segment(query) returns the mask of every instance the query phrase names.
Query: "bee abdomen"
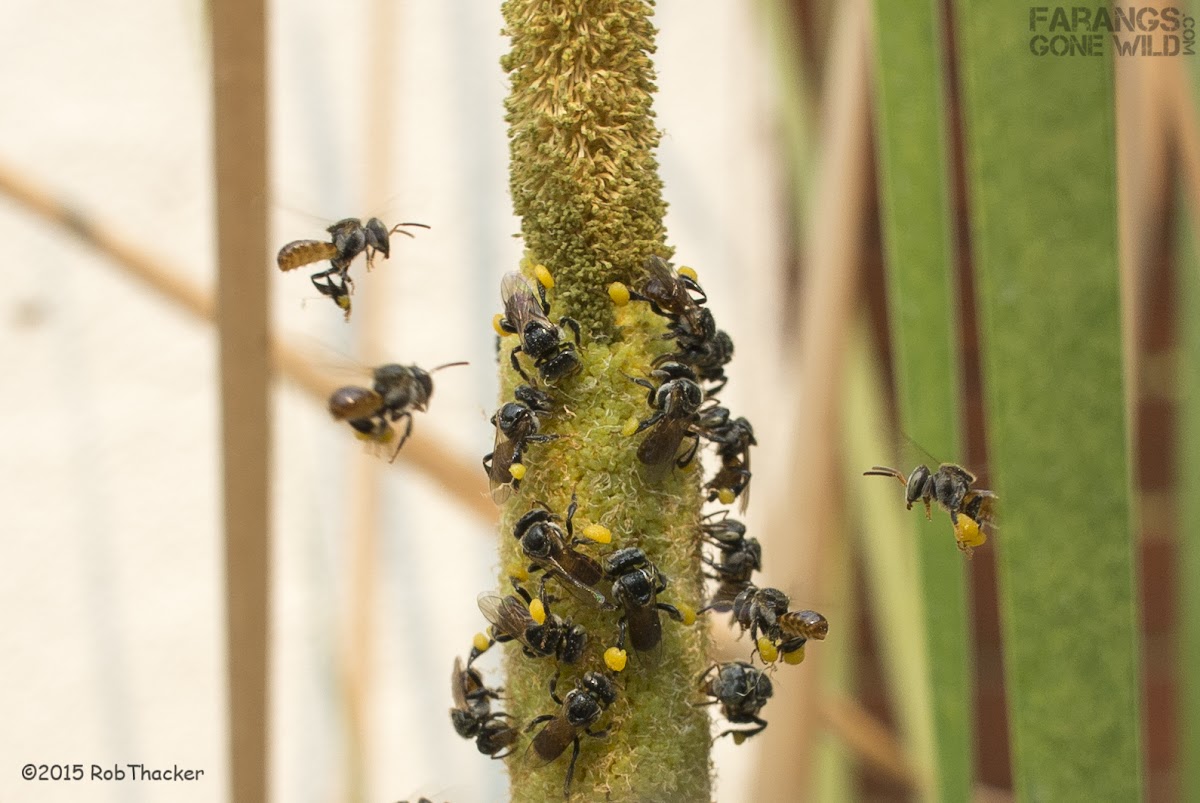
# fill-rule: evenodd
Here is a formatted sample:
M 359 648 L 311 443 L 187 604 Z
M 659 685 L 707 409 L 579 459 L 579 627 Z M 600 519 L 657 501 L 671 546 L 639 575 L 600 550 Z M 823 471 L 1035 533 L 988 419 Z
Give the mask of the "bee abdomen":
M 326 259 L 332 259 L 337 256 L 337 248 L 333 243 L 315 240 L 299 240 L 288 243 L 281 248 L 277 256 L 277 265 L 281 271 L 289 271 L 316 262 Z

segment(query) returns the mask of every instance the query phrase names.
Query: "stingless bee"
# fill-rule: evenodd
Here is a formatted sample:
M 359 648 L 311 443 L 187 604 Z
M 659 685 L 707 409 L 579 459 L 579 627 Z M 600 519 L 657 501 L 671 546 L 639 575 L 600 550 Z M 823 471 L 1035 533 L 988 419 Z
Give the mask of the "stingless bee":
M 564 664 L 575 664 L 582 657 L 587 641 L 587 635 L 583 628 L 550 612 L 548 597 L 541 597 L 543 621 L 537 621 L 529 609 L 534 599 L 519 584 L 515 587 L 520 597 L 509 595 L 504 597 L 486 593 L 478 596 L 478 608 L 491 625 L 492 640 L 502 643 L 513 639 L 520 643 L 526 656 L 537 658 L 549 656 Z
M 451 687 L 454 704 L 449 713 L 455 731 L 464 739 L 474 738 L 480 752 L 495 759 L 507 757 L 520 732 L 510 724 L 511 717 L 504 712 L 491 712 L 491 700 L 499 698 L 499 694 L 485 685 L 479 672 L 471 666 L 474 655 L 464 668 L 461 658 L 456 657 L 451 678 Z
M 704 486 L 709 490 L 708 501 L 720 500 L 723 504 L 730 504 L 735 499 L 739 499 L 739 511 L 745 512 L 749 499 L 749 484 L 751 479 L 750 460 L 750 448 L 757 444 L 751 423 L 745 418 L 731 419 L 730 411 L 721 406 L 715 406 L 704 412 L 699 423 L 699 430 L 702 436 L 716 445 L 722 468 Z
M 558 676 L 553 677 L 550 683 L 550 696 L 560 707 L 559 713 L 537 716 L 526 728 L 527 733 L 543 721 L 547 723 L 534 738 L 526 760 L 537 766 L 548 764 L 561 756 L 569 745 L 573 748 L 564 783 L 564 796 L 569 798 L 573 774 L 580 751 L 581 733 L 597 739 L 608 735 L 608 728 L 596 732 L 590 729 L 616 700 L 618 695 L 616 684 L 608 677 L 595 671 L 587 671 L 563 700 L 556 693 Z
M 631 434 L 636 434 L 645 430 L 651 430 L 639 446 L 637 456 L 642 463 L 655 469 L 654 476 L 660 476 L 673 464 L 681 469 L 692 460 L 698 450 L 700 436 L 697 426 L 700 419 L 699 412 L 704 402 L 704 394 L 696 380 L 695 374 L 688 366 L 675 362 L 665 362 L 650 373 L 661 381 L 658 386 L 645 379 L 631 377 L 632 381 L 648 389 L 647 402 L 655 411 L 650 417 L 640 422 Z M 692 445 L 681 455 L 676 457 L 684 438 L 692 439 Z
M 655 361 L 673 360 L 691 365 L 700 381 L 716 383 L 705 391 L 710 396 L 714 396 L 721 391 L 728 381 L 723 368 L 733 358 L 734 346 L 731 337 L 723 330 L 718 330 L 711 312 L 707 307 L 699 310 L 699 324 L 694 326 L 686 317 L 670 323 L 668 336 L 676 339 L 677 351 L 662 355 Z
M 493 451 L 483 458 L 483 466 L 488 475 L 492 500 L 498 504 L 505 502 L 519 486 L 524 473 L 522 454 L 525 447 L 532 443 L 546 443 L 562 436 L 539 434 L 540 423 L 539 418 L 549 415 L 552 410 L 552 399 L 548 393 L 527 385 L 520 385 L 514 391 L 515 401 L 504 404 L 491 418 L 491 422 L 496 428 L 496 436 Z
M 740 521 L 725 518 L 719 521 L 702 524 L 702 533 L 721 553 L 719 561 L 705 556 L 702 560 L 715 572 L 708 577 L 719 582 L 718 588 L 711 601 L 706 608 L 722 612 L 731 610 L 733 602 L 741 592 L 750 586 L 753 573 L 762 569 L 762 549 L 756 538 L 745 538 L 745 526 Z
M 655 663 L 662 636 L 662 629 L 658 611 L 664 611 L 676 621 L 683 622 L 683 614 L 674 606 L 657 601 L 657 596 L 667 588 L 668 580 L 649 560 L 641 548 L 629 547 L 615 551 L 604 558 L 603 566 L 606 576 L 613 580 L 612 597 L 624 609 L 618 625 L 618 649 L 624 649 L 627 632 L 635 651 L 646 655 L 651 664 Z
M 958 464 L 942 463 L 934 473 L 924 464 L 917 466 L 907 477 L 897 469 L 876 465 L 863 476 L 887 476 L 896 478 L 905 488 L 906 509 L 910 509 L 919 500 L 924 504 L 928 520 L 932 517 L 932 502 L 936 501 L 950 516 L 959 549 L 969 557 L 975 547 L 982 545 L 987 540 L 983 528 L 993 527 L 995 519 L 994 504 L 998 496 L 989 490 L 974 488 L 976 477 Z
M 372 217 L 364 224 L 357 218 L 342 219 L 325 229 L 331 236 L 329 241 L 307 239 L 293 241 L 284 245 L 277 254 L 277 265 L 281 271 L 290 271 L 328 258 L 332 267 L 309 277 L 321 295 L 330 296 L 349 319 L 351 308 L 350 295 L 353 291 L 353 282 L 349 275 L 350 265 L 359 254 L 366 252 L 368 270 L 372 269 L 375 256 L 378 252 L 387 260 L 390 256 L 390 236 L 396 232 L 413 237 L 404 227 L 430 228 L 425 224 L 409 222 L 401 223 L 390 229 L 378 218 Z
M 561 318 L 558 326 L 549 320 L 550 306 L 546 298 L 544 285 L 539 282 L 536 294 L 529 282 L 520 272 L 512 271 L 502 278 L 501 291 L 504 313 L 496 322 L 496 326 L 505 333 L 518 335 L 520 342 L 510 353 L 511 365 L 529 384 L 533 382 L 517 360 L 517 353 L 523 352 L 530 357 L 543 380 L 552 383 L 579 370 L 581 366 L 578 350 L 581 334 L 578 322 L 568 317 Z M 574 343 L 564 339 L 563 326 L 573 331 Z
M 629 290 L 630 299 L 647 302 L 655 313 L 673 322 L 686 318 L 693 327 L 699 328 L 700 307 L 708 299 L 698 283 L 694 272 L 687 268 L 674 271 L 666 260 L 658 256 L 649 256 L 644 263 L 647 279 L 640 292 Z
M 565 531 L 559 523 L 562 519 L 550 511 L 544 504 L 527 512 L 516 522 L 513 535 L 520 541 L 523 554 L 533 562 L 530 570 L 544 571 L 539 589 L 539 598 L 543 595 L 548 576 L 554 576 L 573 594 L 607 609 L 614 607 L 595 587 L 603 581 L 605 575 L 601 566 L 596 560 L 573 547 L 587 540 L 574 537 L 573 519 L 578 507 L 577 499 L 574 493 L 565 520 Z
M 758 726 L 745 729 L 727 729 L 716 738 L 732 735 L 734 740 L 738 744 L 764 730 L 768 723 L 757 715 L 773 694 L 772 683 L 764 672 L 747 663 L 741 661 L 715 664 L 703 673 L 700 678 L 703 693 L 712 698 L 702 705 L 720 704 L 725 718 L 731 724 L 752 724 Z
M 749 583 L 734 600 L 731 607 L 733 619 L 744 632 L 749 629 L 757 652 L 781 653 L 793 663 L 803 659 L 802 649 L 808 639 L 823 640 L 828 632 L 828 623 L 824 616 L 813 611 L 789 612 L 790 598 L 777 588 L 760 588 Z M 769 663 L 775 658 L 763 653 L 763 659 Z M 761 630 L 766 640 L 758 638 Z
M 403 419 L 406 424 L 405 430 L 394 449 L 389 462 L 393 462 L 412 431 L 412 412 L 426 410 L 433 391 L 431 374 L 445 368 L 469 364 L 463 361 L 439 365 L 428 372 L 416 365 L 385 364 L 373 370 L 373 388 L 346 386 L 337 389 L 329 396 L 328 409 L 335 420 L 348 422 L 360 439 L 379 445 L 389 444 L 395 437 L 394 423 Z

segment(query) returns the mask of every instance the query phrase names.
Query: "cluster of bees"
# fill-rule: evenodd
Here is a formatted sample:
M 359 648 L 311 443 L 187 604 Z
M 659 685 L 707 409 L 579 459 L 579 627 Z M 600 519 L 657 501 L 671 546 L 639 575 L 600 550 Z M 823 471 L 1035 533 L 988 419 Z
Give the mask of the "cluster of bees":
M 598 726 L 621 692 L 620 676 L 632 652 L 642 669 L 651 670 L 660 662 L 665 616 L 686 627 L 707 611 L 731 613 L 733 622 L 755 642 L 749 660 L 714 664 L 696 680 L 697 705 L 716 704 L 732 727 L 722 733 L 740 742 L 767 727 L 760 713 L 772 694 L 771 665 L 781 657 L 788 663 L 800 663 L 808 639 L 824 639 L 829 627 L 824 615 L 809 610 L 791 611 L 789 597 L 778 589 L 757 587 L 751 580 L 762 564 L 762 546 L 724 509 L 703 518 L 695 534 L 696 549 L 709 544 L 713 553 L 702 557 L 716 586 L 712 597 L 699 612 L 661 600 L 670 580 L 639 546 L 625 546 L 595 558 L 581 547 L 612 542 L 612 534 L 604 525 L 574 526 L 581 503 L 575 494 L 563 515 L 538 500 L 511 528 L 527 567 L 510 580 L 510 592 L 480 594 L 477 606 L 491 627 L 476 636 L 467 660 L 456 658 L 451 675 L 451 721 L 458 735 L 475 741 L 480 753 L 501 759 L 517 751 L 524 733 L 533 732 L 524 760 L 535 765 L 549 764 L 571 751 L 563 789 L 568 798 L 583 737 L 603 738 L 610 730 Z M 703 443 L 713 444 L 719 467 L 703 485 L 709 501 L 746 506 L 751 478 L 750 449 L 756 442 L 750 421 L 734 415 L 715 398 L 727 381 L 725 369 L 733 354 L 733 340 L 717 327 L 695 273 L 685 268 L 675 271 L 663 258 L 650 257 L 640 287 L 613 284 L 607 289 L 615 305 L 643 302 L 664 319 L 672 348 L 654 360 L 646 378 L 629 378 L 646 389 L 646 415 L 626 423 L 621 434 L 640 439 L 636 453 L 651 483 L 695 461 Z M 505 276 L 500 287 L 504 311 L 493 320 L 498 336 L 518 336 L 506 359 L 523 381 L 491 419 L 496 429 L 495 447 L 483 460 L 493 499 L 500 504 L 519 491 L 529 448 L 561 436 L 541 433 L 542 421 L 557 412 L 555 385 L 582 368 L 580 325 L 568 317 L 552 322 L 547 293 L 555 279 L 543 266 L 535 266 L 530 279 L 516 271 Z M 498 708 L 499 690 L 488 686 L 474 663 L 496 642 L 515 642 L 528 659 L 553 661 L 559 668 L 548 688 L 553 709 L 522 723 Z M 595 610 L 613 612 L 613 630 L 600 635 L 551 610 L 560 592 Z M 604 638 L 603 665 L 584 666 L 588 641 Z M 582 670 L 570 691 L 559 695 L 559 676 L 564 668 Z M 523 584 L 539 573 L 536 589 Z
M 621 692 L 617 679 L 632 650 L 646 670 L 658 664 L 663 636 L 662 614 L 686 626 L 705 612 L 725 613 L 753 641 L 749 660 L 715 663 L 697 679 L 698 705 L 717 705 L 731 726 L 717 737 L 731 735 L 738 744 L 768 727 L 760 713 L 774 692 L 771 677 L 777 661 L 800 664 L 807 641 L 825 639 L 829 621 L 815 610 L 792 610 L 789 596 L 779 589 L 756 586 L 752 575 L 762 569 L 762 547 L 725 508 L 701 518 L 695 541 L 716 588 L 700 611 L 660 601 L 670 582 L 639 546 L 622 547 L 596 558 L 578 548 L 584 544 L 611 544 L 612 532 L 598 523 L 574 530 L 579 501 L 575 494 L 563 516 L 537 500 L 511 530 L 529 567 L 510 579 L 511 593 L 481 593 L 477 606 L 491 628 L 476 636 L 466 662 L 456 657 L 451 675 L 451 721 L 455 731 L 493 759 L 511 756 L 525 732 L 537 731 L 525 752 L 527 761 L 544 766 L 572 749 L 563 789 L 568 798 L 582 737 L 604 738 L 609 730 L 595 728 Z M 707 501 L 747 508 L 751 476 L 750 449 L 757 443 L 749 420 L 734 415 L 715 398 L 727 382 L 725 368 L 733 356 L 733 340 L 717 326 L 695 273 L 687 268 L 673 269 L 663 258 L 649 257 L 639 288 L 613 283 L 607 291 L 614 304 L 644 303 L 663 320 L 674 348 L 653 359 L 648 378 L 629 377 L 646 390 L 647 416 L 627 422 L 621 434 L 641 438 L 636 453 L 651 483 L 695 461 L 704 441 L 714 446 L 718 468 L 704 484 Z M 546 291 L 555 285 L 549 270 L 534 266 L 532 281 L 520 272 L 507 273 L 501 284 L 502 313 L 493 320 L 498 337 L 517 336 L 507 360 L 523 381 L 492 417 L 495 445 L 482 461 L 494 502 L 503 503 L 521 488 L 528 448 L 563 436 L 541 433 L 542 421 L 556 413 L 554 385 L 582 369 L 581 329 L 571 317 L 552 322 Z M 474 662 L 495 643 L 515 642 L 529 659 L 554 661 L 559 668 L 579 666 L 592 633 L 553 612 L 555 590 L 616 617 L 610 646 L 602 654 L 604 665 L 586 669 L 562 697 L 555 673 L 548 694 L 556 708 L 523 724 L 495 707 L 501 691 L 486 684 Z M 412 413 L 426 410 L 433 392 L 432 373 L 460 362 L 429 369 L 388 363 L 373 370 L 372 387 L 348 386 L 335 390 L 329 400 L 329 413 L 369 444 L 390 448 L 392 461 L 412 433 Z M 365 252 L 369 269 L 376 254 L 390 256 L 389 235 L 423 224 L 403 223 L 389 229 L 380 221 L 349 218 L 328 227 L 329 241 L 301 240 L 283 246 L 276 261 L 284 272 L 328 258 L 331 267 L 311 275 L 314 286 L 350 316 L 350 263 Z M 993 526 L 995 493 L 974 487 L 975 477 L 960 466 L 943 463 L 935 472 L 921 464 L 908 475 L 879 465 L 864 474 L 895 477 L 904 485 L 907 507 L 923 501 L 928 518 L 934 501 L 949 513 L 959 548 L 968 554 L 987 539 L 983 531 Z M 522 584 L 540 572 L 535 594 Z

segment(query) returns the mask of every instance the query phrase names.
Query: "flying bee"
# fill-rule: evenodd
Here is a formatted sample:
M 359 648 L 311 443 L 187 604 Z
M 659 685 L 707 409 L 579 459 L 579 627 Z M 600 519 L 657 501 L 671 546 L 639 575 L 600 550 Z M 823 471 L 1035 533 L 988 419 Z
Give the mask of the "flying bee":
M 630 290 L 630 299 L 648 302 L 655 313 L 673 322 L 683 319 L 688 320 L 691 327 L 700 327 L 700 307 L 708 300 L 693 272 L 685 268 L 674 272 L 666 260 L 658 256 L 650 256 L 644 263 L 647 278 L 641 292 Z
M 574 537 L 573 518 L 578 508 L 577 499 L 573 494 L 565 522 L 566 530 L 558 523 L 563 520 L 544 506 L 529 511 L 518 520 L 514 528 L 514 536 L 520 541 L 523 554 L 532 561 L 530 572 L 538 568 L 544 572 L 539 590 L 539 598 L 543 594 L 546 581 L 549 576 L 555 577 L 573 594 L 607 609 L 615 607 L 595 588 L 604 578 L 603 568 L 596 560 L 573 548 L 586 540 Z
M 390 234 L 398 233 L 413 237 L 406 227 L 431 228 L 425 224 L 410 222 L 401 223 L 390 229 L 378 218 L 372 217 L 364 224 L 358 218 L 345 218 L 331 225 L 326 230 L 331 236 L 330 241 L 312 240 L 299 240 L 286 243 L 277 254 L 277 265 L 281 271 L 290 271 L 328 258 L 333 265 L 333 270 L 344 275 L 355 258 L 365 251 L 367 255 L 368 269 L 372 268 L 375 255 L 380 252 L 386 260 L 390 257 Z
M 396 233 L 414 237 L 405 227 L 430 228 L 425 224 L 409 222 L 398 224 L 389 230 L 378 218 L 372 217 L 364 224 L 358 218 L 345 218 L 325 229 L 331 236 L 329 241 L 307 239 L 288 242 L 277 253 L 277 265 L 281 271 L 289 271 L 327 259 L 331 265 L 329 269 L 313 274 L 310 279 L 320 294 L 331 297 L 349 320 L 351 309 L 350 296 L 353 291 L 353 282 L 348 272 L 354 258 L 366 251 L 368 271 L 372 268 L 375 256 L 378 252 L 387 260 L 390 256 L 390 235 Z
M 520 480 L 512 471 L 514 465 L 522 465 L 522 452 L 528 444 L 549 442 L 562 436 L 539 434 L 540 423 L 539 418 L 550 414 L 552 410 L 552 399 L 548 393 L 527 385 L 519 385 L 514 392 L 516 401 L 506 403 L 491 417 L 491 422 L 496 428 L 496 437 L 493 451 L 483 458 L 483 468 L 488 473 L 491 495 L 495 503 L 502 504 L 519 488 Z
M 608 677 L 595 671 L 587 671 L 563 700 L 556 694 L 557 675 L 550 682 L 551 699 L 561 707 L 558 713 L 538 716 L 525 728 L 527 732 L 543 722 L 547 723 L 534 738 L 526 760 L 536 766 L 542 766 L 559 758 L 569 745 L 573 748 L 564 783 L 564 796 L 568 798 L 576 764 L 580 751 L 581 733 L 597 739 L 608 735 L 608 729 L 597 731 L 590 729 L 616 700 L 618 695 L 616 684 Z
M 712 699 L 703 705 L 720 704 L 724 716 L 730 724 L 752 724 L 758 726 L 745 729 L 727 729 L 716 738 L 732 735 L 737 744 L 765 730 L 768 723 L 757 715 L 773 694 L 772 682 L 764 672 L 747 663 L 741 661 L 715 664 L 703 673 L 700 678 L 702 692 Z
M 632 434 L 649 429 L 649 433 L 638 447 L 637 456 L 642 463 L 652 468 L 654 477 L 660 476 L 673 464 L 681 469 L 692 460 L 698 450 L 700 437 L 698 429 L 700 418 L 699 411 L 704 402 L 704 394 L 696 380 L 695 374 L 688 366 L 675 362 L 666 362 L 651 372 L 651 376 L 660 379 L 660 384 L 656 385 L 645 379 L 630 377 L 634 382 L 648 389 L 647 402 L 655 411 L 650 417 L 640 422 Z M 692 445 L 681 455 L 677 456 L 684 438 L 692 439 Z
M 373 370 L 373 388 L 346 386 L 337 389 L 331 394 L 328 404 L 329 411 L 333 419 L 349 423 L 360 439 L 379 445 L 389 444 L 395 438 L 394 423 L 403 419 L 406 425 L 405 430 L 394 449 L 389 462 L 393 462 L 412 431 L 412 412 L 426 410 L 433 391 L 431 374 L 444 368 L 468 364 L 462 361 L 440 365 L 428 372 L 416 365 L 385 364 Z
M 618 628 L 618 649 L 624 649 L 627 632 L 634 650 L 647 656 L 651 664 L 655 663 L 662 637 L 662 629 L 658 611 L 663 611 L 677 621 L 682 622 L 684 617 L 676 607 L 657 601 L 657 596 L 667 588 L 668 580 L 649 560 L 641 548 L 629 547 L 615 551 L 604 558 L 603 566 L 606 576 L 613 580 L 612 597 L 623 609 Z
M 542 379 L 552 383 L 579 370 L 581 366 L 578 350 L 580 343 L 580 326 L 574 319 L 564 316 L 556 327 L 549 319 L 550 306 L 546 298 L 544 285 L 539 282 L 536 293 L 528 281 L 521 273 L 514 271 L 503 276 L 501 287 L 504 315 L 496 321 L 497 327 L 505 333 L 518 335 L 520 342 L 510 353 L 510 361 L 513 367 L 529 384 L 533 382 L 517 360 L 517 354 L 522 351 L 532 359 Z M 562 326 L 570 328 L 574 336 L 574 343 L 565 340 Z
M 507 757 L 520 732 L 510 724 L 511 717 L 504 712 L 491 712 L 491 700 L 499 698 L 499 694 L 485 685 L 479 672 L 471 667 L 471 660 L 464 669 L 461 658 L 456 657 L 451 678 L 451 687 L 454 704 L 449 713 L 455 731 L 464 739 L 474 738 L 480 752 L 495 759 Z
M 896 478 L 905 488 L 906 508 L 910 510 L 919 499 L 924 505 L 928 520 L 932 517 L 932 502 L 936 501 L 950 516 L 959 548 L 969 557 L 975 547 L 987 541 L 982 528 L 994 526 L 995 515 L 994 506 L 996 495 L 989 490 L 974 488 L 976 477 L 958 464 L 942 463 L 934 473 L 924 464 L 917 466 L 907 477 L 897 469 L 876 465 L 863 476 L 888 476 Z
M 745 512 L 749 499 L 749 484 L 751 479 L 750 460 L 750 448 L 757 444 L 751 423 L 743 417 L 732 419 L 729 410 L 722 406 L 715 406 L 704 412 L 699 423 L 700 434 L 716 445 L 722 468 L 704 485 L 709 491 L 708 502 L 719 499 L 726 504 L 740 498 L 739 511 Z
M 481 612 L 492 625 L 492 639 L 501 643 L 514 640 L 521 644 L 524 653 L 530 657 L 537 658 L 549 656 L 564 664 L 573 664 L 578 662 L 582 656 L 587 642 L 587 635 L 582 627 L 564 620 L 549 611 L 549 598 L 541 597 L 545 618 L 541 623 L 536 621 L 530 611 L 530 605 L 534 599 L 518 584 L 515 588 L 521 597 L 510 595 L 504 597 L 485 593 L 478 596 L 478 605 Z

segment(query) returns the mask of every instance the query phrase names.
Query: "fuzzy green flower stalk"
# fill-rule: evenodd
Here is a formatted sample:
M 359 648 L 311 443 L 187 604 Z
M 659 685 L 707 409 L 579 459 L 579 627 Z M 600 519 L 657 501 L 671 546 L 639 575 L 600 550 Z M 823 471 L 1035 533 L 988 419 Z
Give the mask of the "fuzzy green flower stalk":
M 698 460 L 653 482 L 635 454 L 642 436 L 629 437 L 632 424 L 650 416 L 645 390 L 629 379 L 648 376 L 653 358 L 671 349 L 663 320 L 640 303 L 616 308 L 606 292 L 611 282 L 638 285 L 647 256 L 670 257 L 662 223 L 665 207 L 653 151 L 660 139 L 652 115 L 654 29 L 649 19 L 653 3 L 636 0 L 510 0 L 502 6 L 513 49 L 503 61 L 513 88 L 506 104 L 511 140 L 511 187 L 527 250 L 522 269 L 533 283 L 533 265 L 546 265 L 553 277 L 551 318 L 569 316 L 580 322 L 582 370 L 552 385 L 557 410 L 542 429 L 561 438 L 526 450 L 527 474 L 502 514 L 499 581 L 503 590 L 526 563 L 512 534 L 515 521 L 540 501 L 563 517 L 574 492 L 580 501 L 574 527 L 600 524 L 612 531 L 612 546 L 580 549 L 595 556 L 619 547 L 640 546 L 670 582 L 659 600 L 696 611 L 704 605 L 699 540 L 701 498 Z M 709 714 L 698 706 L 697 677 L 709 666 L 707 634 L 701 625 L 684 626 L 664 616 L 662 650 L 655 667 L 631 649 L 627 667 L 616 678 L 621 694 L 595 726 L 612 728 L 606 739 L 585 738 L 571 789 L 573 800 L 710 800 Z M 532 660 L 510 643 L 506 656 L 505 708 L 519 724 L 558 710 L 547 687 L 558 668 L 552 659 Z M 615 643 L 617 613 L 578 601 L 551 581 L 555 612 L 583 626 L 589 634 L 588 651 L 576 667 L 564 667 L 557 687 L 563 696 L 586 669 L 606 672 L 603 651 Z M 508 763 L 515 802 L 560 799 L 571 750 L 546 767 L 530 761 L 523 743 Z M 506 358 L 518 340 L 510 335 L 501 344 L 501 399 L 508 401 L 520 380 Z

